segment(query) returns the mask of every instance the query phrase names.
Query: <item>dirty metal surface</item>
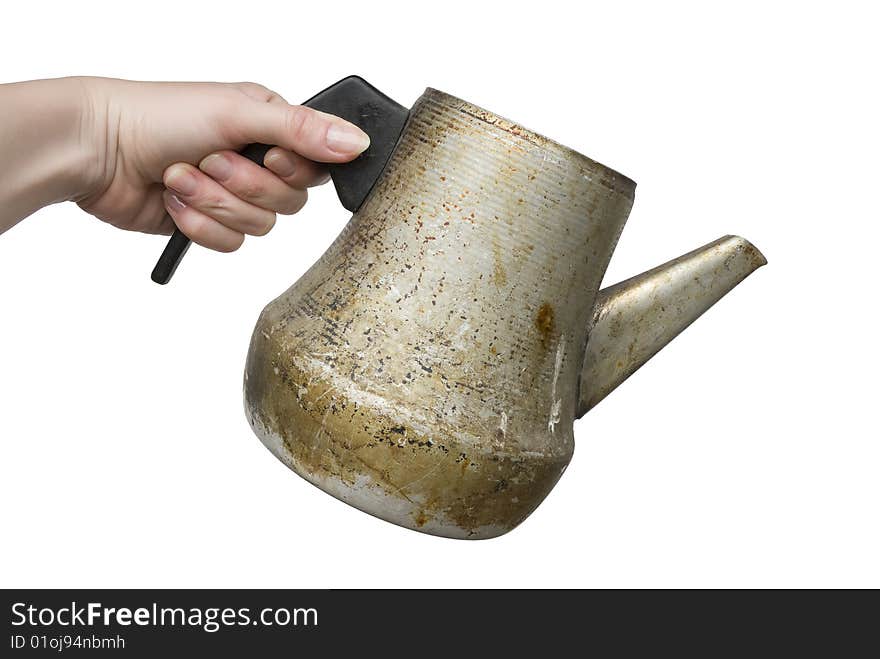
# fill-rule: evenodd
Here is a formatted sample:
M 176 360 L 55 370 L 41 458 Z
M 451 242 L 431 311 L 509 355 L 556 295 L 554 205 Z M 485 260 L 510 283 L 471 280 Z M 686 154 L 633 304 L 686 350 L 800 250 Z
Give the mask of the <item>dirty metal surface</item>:
M 253 334 L 244 382 L 246 411 L 253 429 L 276 456 L 301 476 L 349 504 L 394 523 L 428 533 L 457 538 L 491 538 L 512 529 L 534 510 L 560 477 L 573 453 L 572 423 L 578 410 L 578 382 L 598 288 L 633 201 L 634 182 L 579 154 L 493 114 L 438 91 L 428 90 L 414 107 L 397 149 L 367 200 L 324 255 L 296 284 L 266 307 Z
M 759 250 L 740 236 L 726 236 L 644 273 L 600 291 L 589 336 L 580 385 L 578 419 L 592 408 L 695 320 L 750 274 L 768 262 Z

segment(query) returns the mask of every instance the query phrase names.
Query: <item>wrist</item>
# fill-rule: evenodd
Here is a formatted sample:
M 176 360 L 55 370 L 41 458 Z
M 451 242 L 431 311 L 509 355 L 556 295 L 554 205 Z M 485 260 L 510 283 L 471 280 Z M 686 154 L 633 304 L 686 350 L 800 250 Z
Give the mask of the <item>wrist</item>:
M 34 161 L 34 171 L 40 173 L 39 180 L 33 182 L 45 192 L 44 204 L 76 200 L 88 194 L 95 183 L 95 175 L 99 164 L 97 156 L 96 141 L 99 121 L 87 78 L 71 77 L 25 83 L 35 86 L 27 95 L 32 108 L 29 114 L 33 123 L 33 131 L 38 132 L 42 139 L 32 141 L 33 152 L 22 155 Z
M 0 85 L 0 150 L 6 158 L 0 163 L 0 180 L 4 181 L 0 193 L 0 233 L 37 210 L 47 205 L 76 198 L 88 191 L 95 161 L 89 148 L 91 128 L 85 119 L 88 114 L 88 95 L 81 79 L 64 78 Z
M 5 100 L 10 108 L 9 117 L 15 117 L 8 138 L 8 152 L 13 154 L 17 162 L 15 179 L 17 194 L 35 206 L 32 210 L 49 204 L 76 199 L 88 192 L 96 166 L 94 139 L 97 123 L 93 118 L 94 113 L 86 78 L 60 78 L 13 84 Z
M 69 131 L 64 158 L 59 164 L 59 176 L 64 182 L 67 193 L 65 200 L 79 202 L 98 192 L 104 186 L 107 177 L 108 143 L 112 141 L 112 149 L 115 150 L 115 132 L 109 124 L 108 105 L 100 78 L 72 77 L 56 81 L 63 87 L 59 91 L 62 99 L 64 119 Z

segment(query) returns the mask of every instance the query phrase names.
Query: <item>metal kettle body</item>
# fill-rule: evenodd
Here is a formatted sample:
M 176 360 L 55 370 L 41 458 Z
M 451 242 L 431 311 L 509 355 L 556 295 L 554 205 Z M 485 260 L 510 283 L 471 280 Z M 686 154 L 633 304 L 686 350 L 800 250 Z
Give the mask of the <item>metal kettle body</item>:
M 598 289 L 633 202 L 635 185 L 631 180 L 567 148 L 471 104 L 430 88 L 415 104 L 391 158 L 369 195 L 330 248 L 292 287 L 265 308 L 255 328 L 247 360 L 244 386 L 246 414 L 256 434 L 277 457 L 301 476 L 345 502 L 390 522 L 435 535 L 474 539 L 494 537 L 513 529 L 537 507 L 560 477 L 573 453 L 573 421 L 597 402 L 709 306 L 765 261 L 757 250 L 741 238 L 726 238 L 600 294 Z

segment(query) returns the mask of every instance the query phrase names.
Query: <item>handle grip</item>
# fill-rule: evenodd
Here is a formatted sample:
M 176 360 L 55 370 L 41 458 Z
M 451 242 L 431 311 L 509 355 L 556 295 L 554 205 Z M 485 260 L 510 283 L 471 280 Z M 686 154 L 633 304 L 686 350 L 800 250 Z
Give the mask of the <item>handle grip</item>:
M 170 281 L 176 270 L 191 244 L 191 240 L 176 227 L 173 233 L 150 275 L 153 282 L 164 285 Z M 260 166 L 264 166 L 264 158 L 271 146 L 259 143 L 255 143 L 247 146 L 239 153 Z
M 409 111 L 358 76 L 348 76 L 310 98 L 302 104 L 319 111 L 336 115 L 358 126 L 370 136 L 371 142 L 367 150 L 351 162 L 327 165 L 342 207 L 355 213 L 369 194 L 384 168 L 394 149 L 408 117 Z M 151 274 L 153 282 L 164 284 L 169 282 L 190 244 L 189 238 L 176 229 Z M 256 143 L 246 147 L 241 154 L 259 165 L 264 167 L 264 157 L 272 146 Z

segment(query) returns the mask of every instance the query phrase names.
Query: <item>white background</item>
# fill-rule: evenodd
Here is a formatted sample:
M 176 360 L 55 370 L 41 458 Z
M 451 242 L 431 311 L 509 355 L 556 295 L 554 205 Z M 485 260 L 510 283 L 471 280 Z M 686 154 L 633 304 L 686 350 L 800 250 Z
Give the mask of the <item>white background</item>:
M 165 239 L 119 232 L 67 204 L 42 210 L 0 238 L 0 585 L 7 587 L 391 587 L 880 586 L 877 302 L 879 132 L 877 16 L 848 3 L 734 3 L 725 11 L 706 3 L 548 2 L 250 2 L 16 3 L 4 9 L 0 72 L 3 82 L 83 73 L 138 79 L 258 81 L 297 101 L 350 73 L 359 73 L 399 101 L 410 105 L 429 84 L 509 117 L 616 168 L 639 182 L 636 203 L 605 282 L 612 283 L 730 232 L 754 241 L 770 261 L 576 425 L 577 451 L 565 477 L 532 517 L 507 536 L 477 543 L 439 539 L 392 526 L 338 502 L 288 471 L 252 436 L 241 407 L 241 374 L 251 331 L 261 307 L 296 280 L 348 221 L 329 186 L 314 193 L 308 208 L 232 256 L 192 249 L 172 285 L 159 288 L 148 277 Z

